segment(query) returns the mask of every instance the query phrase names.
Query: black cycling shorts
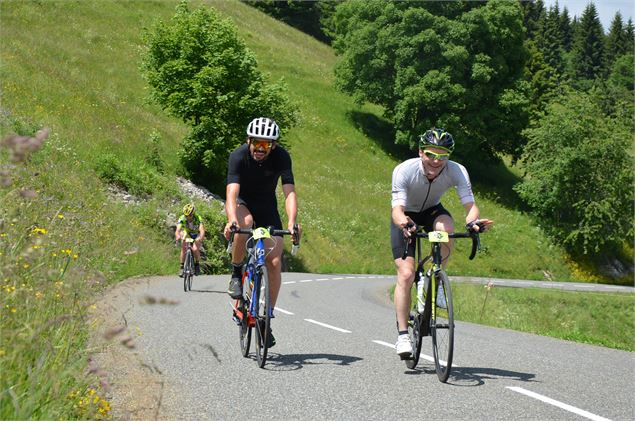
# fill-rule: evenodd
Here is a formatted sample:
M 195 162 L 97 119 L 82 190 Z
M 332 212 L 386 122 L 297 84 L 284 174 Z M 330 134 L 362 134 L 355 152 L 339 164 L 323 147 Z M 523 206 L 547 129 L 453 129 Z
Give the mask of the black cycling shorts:
M 446 209 L 440 203 L 419 213 L 415 212 L 405 212 L 406 215 L 412 219 L 415 224 L 422 226 L 426 232 L 432 231 L 434 222 L 440 215 L 447 215 L 452 217 L 449 211 Z M 391 244 L 394 259 L 402 258 L 404 249 L 404 238 L 402 228 L 397 226 L 393 223 L 391 223 Z M 409 243 L 407 255 L 414 257 L 415 251 L 415 241 Z
M 243 200 L 239 198 L 237 203 L 246 207 L 249 211 L 253 218 L 255 227 L 272 227 L 279 230 L 282 230 L 282 224 L 280 216 L 276 206 L 275 205 L 263 206 L 252 205 L 248 204 Z

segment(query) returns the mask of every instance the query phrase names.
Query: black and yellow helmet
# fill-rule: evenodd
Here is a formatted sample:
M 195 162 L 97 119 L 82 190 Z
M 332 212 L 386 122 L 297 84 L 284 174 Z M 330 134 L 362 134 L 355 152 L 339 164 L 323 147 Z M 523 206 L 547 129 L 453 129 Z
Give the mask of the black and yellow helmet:
M 419 148 L 422 149 L 426 147 L 431 147 L 443 149 L 449 152 L 453 152 L 455 143 L 452 135 L 441 128 L 432 128 L 434 129 L 427 130 L 424 134 L 420 135 L 419 144 Z
M 193 214 L 195 212 L 195 208 L 194 204 L 190 203 L 188 204 L 186 204 L 183 208 L 183 213 L 185 216 L 189 216 Z

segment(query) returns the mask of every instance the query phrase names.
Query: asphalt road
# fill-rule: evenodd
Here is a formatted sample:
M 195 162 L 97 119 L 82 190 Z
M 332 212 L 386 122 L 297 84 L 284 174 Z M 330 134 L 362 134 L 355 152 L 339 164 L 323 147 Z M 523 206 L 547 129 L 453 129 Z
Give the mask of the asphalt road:
M 394 310 L 387 296 L 387 288 L 395 279 L 388 276 L 330 275 L 285 273 L 275 318 L 271 323 L 277 341 L 263 370 L 257 367 L 253 348 L 248 358 L 241 357 L 238 339 L 238 328 L 231 319 L 230 299 L 225 292 L 229 276 L 201 276 L 194 279 L 192 292 L 185 293 L 178 277 L 155 277 L 131 289 L 129 304 L 120 309 L 131 332 L 136 332 L 136 352 L 147 365 L 154 367 L 166 380 L 159 412 L 182 420 L 229 419 L 299 419 L 303 420 L 340 419 L 547 420 L 635 420 L 635 354 L 512 331 L 456 322 L 454 368 L 447 384 L 438 381 L 431 358 L 431 341 L 424 337 L 422 358 L 416 370 L 409 370 L 396 354 L 393 345 L 396 338 Z M 148 305 L 148 297 L 173 304 Z

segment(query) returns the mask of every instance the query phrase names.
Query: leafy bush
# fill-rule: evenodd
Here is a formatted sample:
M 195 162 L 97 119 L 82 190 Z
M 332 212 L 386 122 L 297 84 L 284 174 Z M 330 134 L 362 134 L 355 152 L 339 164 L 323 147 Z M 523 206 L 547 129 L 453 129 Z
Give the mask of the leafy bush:
M 159 176 L 154 169 L 150 168 L 146 163 L 134 164 L 124 162 L 113 154 L 104 154 L 97 159 L 96 170 L 100 178 L 106 182 L 117 186 L 134 195 L 143 196 L 151 195 L 153 191 L 160 190 L 164 184 Z
M 229 152 L 244 141 L 246 125 L 255 117 L 266 116 L 275 119 L 284 133 L 296 121 L 296 108 L 289 100 L 283 82 L 267 86 L 262 74 L 258 71 L 256 57 L 238 36 L 234 24 L 228 19 L 220 19 L 213 9 L 200 8 L 192 12 L 188 10 L 187 4 L 183 1 L 177 8 L 175 15 L 169 24 L 158 22 L 145 34 L 146 50 L 143 56 L 142 70 L 151 88 L 151 97 L 169 113 L 181 119 L 192 126 L 192 130 L 183 143 L 180 158 L 190 177 L 198 183 L 217 190 L 222 185 L 226 172 L 226 163 Z
M 529 140 L 524 154 L 527 176 L 516 188 L 520 195 L 535 211 L 538 217 L 544 220 L 543 228 L 559 243 L 565 246 L 570 252 L 584 254 L 601 252 L 606 253 L 626 242 L 633 243 L 633 172 L 631 151 L 633 139 L 629 120 L 606 115 L 598 104 L 601 99 L 585 93 L 570 92 L 548 104 L 546 114 L 540 119 L 535 127 L 524 131 Z

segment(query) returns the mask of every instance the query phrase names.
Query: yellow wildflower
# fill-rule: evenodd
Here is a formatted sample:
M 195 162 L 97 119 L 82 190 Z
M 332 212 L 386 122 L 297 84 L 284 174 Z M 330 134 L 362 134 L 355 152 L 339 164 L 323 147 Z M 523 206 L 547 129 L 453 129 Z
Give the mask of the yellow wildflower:
M 64 215 L 63 214 L 59 214 L 57 215 L 59 219 L 64 219 Z
M 44 235 L 48 233 L 47 229 L 43 228 L 36 227 L 32 230 L 32 234 L 40 234 Z

